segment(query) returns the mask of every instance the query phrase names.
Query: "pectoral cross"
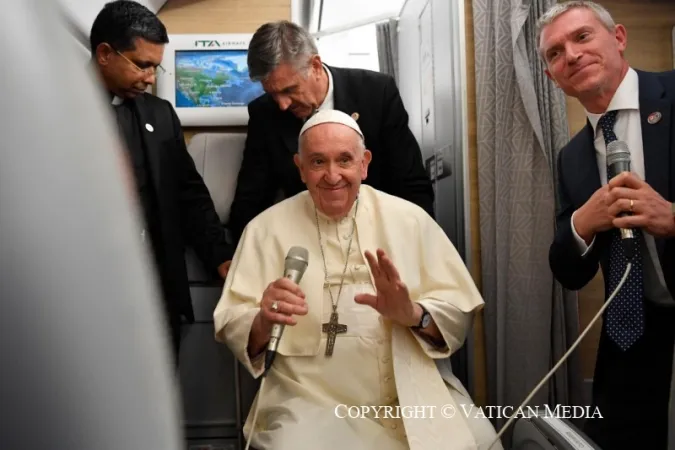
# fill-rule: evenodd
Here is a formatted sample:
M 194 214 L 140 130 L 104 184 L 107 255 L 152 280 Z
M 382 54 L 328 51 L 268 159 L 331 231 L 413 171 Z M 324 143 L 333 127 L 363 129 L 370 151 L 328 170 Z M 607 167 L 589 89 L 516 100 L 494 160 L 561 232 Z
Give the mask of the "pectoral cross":
M 347 325 L 339 324 L 338 319 L 338 313 L 335 312 L 331 313 L 330 322 L 322 324 L 322 331 L 328 334 L 328 337 L 326 347 L 325 356 L 331 356 L 333 353 L 335 341 L 336 337 L 338 333 L 345 333 L 347 330 Z

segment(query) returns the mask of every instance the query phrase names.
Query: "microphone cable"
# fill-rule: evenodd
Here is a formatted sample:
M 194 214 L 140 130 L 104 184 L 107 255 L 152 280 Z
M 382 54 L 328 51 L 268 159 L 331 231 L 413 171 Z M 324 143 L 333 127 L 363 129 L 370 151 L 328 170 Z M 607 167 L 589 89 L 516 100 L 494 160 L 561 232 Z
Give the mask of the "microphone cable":
M 276 352 L 272 352 L 266 351 L 265 359 L 264 364 L 264 371 L 261 378 L 261 382 L 256 401 L 255 407 L 253 412 L 253 416 L 250 435 L 246 443 L 245 450 L 249 450 L 250 444 L 252 440 L 254 433 L 259 409 L 260 401 L 265 383 L 266 378 L 272 366 Z M 243 432 L 243 426 L 242 428 L 242 434 Z
M 256 423 L 259 409 L 260 401 L 262 394 L 266 378 L 267 372 L 267 368 L 262 377 L 262 378 L 254 411 L 250 433 L 246 443 L 245 450 L 249 450 L 249 447 L 255 432 Z M 242 434 L 243 432 L 243 426 L 242 428 Z
M 601 316 L 606 309 L 620 290 L 627 279 L 632 267 L 632 262 L 627 262 L 626 270 L 622 278 L 612 294 L 573 344 L 560 360 L 531 392 L 516 410 L 519 411 L 524 407 L 558 369 L 574 350 L 592 327 Z M 500 441 L 501 437 L 514 420 L 518 417 L 517 411 L 506 423 L 501 429 L 494 440 L 488 448 L 490 450 L 496 443 Z

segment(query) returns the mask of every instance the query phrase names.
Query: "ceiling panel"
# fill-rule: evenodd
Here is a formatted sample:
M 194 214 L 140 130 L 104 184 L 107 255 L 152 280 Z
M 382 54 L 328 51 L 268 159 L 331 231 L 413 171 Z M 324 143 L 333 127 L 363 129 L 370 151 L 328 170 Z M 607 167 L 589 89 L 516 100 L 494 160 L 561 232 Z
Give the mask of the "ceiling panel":
M 322 8 L 321 15 L 320 30 L 326 30 L 348 26 L 353 23 L 357 23 L 371 18 L 380 17 L 384 15 L 397 16 L 400 12 L 405 0 L 322 0 Z

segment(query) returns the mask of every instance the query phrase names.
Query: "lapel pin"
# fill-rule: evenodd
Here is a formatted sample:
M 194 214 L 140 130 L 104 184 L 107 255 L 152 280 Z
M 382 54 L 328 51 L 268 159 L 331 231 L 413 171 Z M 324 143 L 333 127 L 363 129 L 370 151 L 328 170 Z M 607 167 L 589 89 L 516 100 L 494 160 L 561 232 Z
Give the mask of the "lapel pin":
M 152 125 L 148 123 L 146 123 L 145 127 L 147 131 L 152 132 L 154 131 L 154 129 Z
M 352 120 L 353 118 L 356 122 L 359 118 L 359 113 L 357 112 L 355 112 L 351 114 Z
M 657 111 L 650 114 L 647 119 L 649 124 L 655 124 L 661 120 L 662 116 L 662 114 L 661 113 Z

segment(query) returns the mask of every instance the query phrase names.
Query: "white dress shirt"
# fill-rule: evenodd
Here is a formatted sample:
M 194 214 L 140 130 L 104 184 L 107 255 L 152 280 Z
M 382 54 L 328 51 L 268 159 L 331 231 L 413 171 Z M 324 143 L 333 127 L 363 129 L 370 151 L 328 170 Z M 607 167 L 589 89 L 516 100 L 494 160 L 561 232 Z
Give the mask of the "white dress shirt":
M 610 103 L 606 112 L 618 110 L 614 131 L 618 140 L 627 143 L 631 157 L 631 170 L 640 180 L 645 180 L 645 173 L 644 158 L 639 101 L 639 85 L 637 72 L 630 67 Z M 607 177 L 606 148 L 603 132 L 597 126 L 600 119 L 604 114 L 596 114 L 585 111 L 595 136 L 594 143 L 601 184 L 604 185 L 608 183 Z M 664 290 L 666 296 L 670 297 L 667 291 L 653 236 L 643 230 L 644 240 L 651 260 L 651 264 L 662 287 L 656 296 L 660 298 L 664 298 Z M 578 234 L 574 226 L 574 213 L 572 219 L 572 230 L 577 242 L 580 251 L 584 257 L 595 243 L 595 235 L 589 247 Z M 646 266 L 644 270 L 649 270 Z
M 331 73 L 327 66 L 323 65 L 324 69 L 328 76 L 328 90 L 325 98 L 323 102 L 317 110 L 330 110 L 334 109 L 334 87 L 333 78 Z

